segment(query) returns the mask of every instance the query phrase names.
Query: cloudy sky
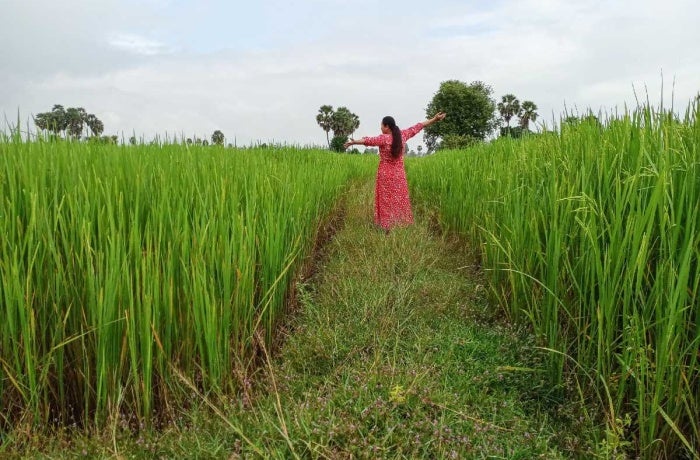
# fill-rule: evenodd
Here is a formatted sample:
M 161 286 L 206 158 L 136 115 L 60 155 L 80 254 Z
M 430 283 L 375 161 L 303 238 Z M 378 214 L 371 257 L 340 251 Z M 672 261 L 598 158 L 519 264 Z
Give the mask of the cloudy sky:
M 662 73 L 666 103 L 670 103 L 674 77 L 676 104 L 685 106 L 700 89 L 700 2 L 696 0 L 493 0 L 488 2 L 471 0 L 262 0 L 258 1 L 170 0 L 0 0 L 0 115 L 15 121 L 18 108 L 23 120 L 56 104 L 83 107 L 103 120 L 108 134 L 143 135 L 150 139 L 155 133 L 207 137 L 218 128 L 239 144 L 261 141 L 283 141 L 302 144 L 325 144 L 325 135 L 314 121 L 320 104 L 345 105 L 361 117 L 360 135 L 376 135 L 381 117 L 390 113 L 402 127 L 424 119 L 426 106 L 442 80 L 455 79 L 467 82 L 481 80 L 491 85 L 497 97 L 509 92 L 536 102 L 543 120 L 557 119 L 565 108 L 608 110 L 635 103 L 633 88 L 643 94 L 646 86 L 654 103 L 661 99 Z

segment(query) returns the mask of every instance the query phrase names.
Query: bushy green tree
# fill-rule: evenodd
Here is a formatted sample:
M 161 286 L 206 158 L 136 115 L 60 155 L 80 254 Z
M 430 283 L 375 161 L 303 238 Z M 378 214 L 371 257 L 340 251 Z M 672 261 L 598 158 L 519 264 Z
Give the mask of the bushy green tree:
M 332 139 L 330 144 L 330 148 L 332 151 L 339 152 L 345 152 L 344 143 L 348 140 L 348 136 L 335 135 Z
M 475 81 L 469 84 L 456 80 L 443 81 L 426 109 L 427 118 L 431 118 L 439 112 L 445 112 L 449 115 L 442 121 L 426 127 L 424 131 L 424 140 L 429 152 L 433 151 L 440 145 L 439 140 L 448 135 L 461 136 L 465 139 L 484 140 L 497 126 L 495 115 L 496 103 L 491 97 L 493 91 L 491 87 L 480 81 Z

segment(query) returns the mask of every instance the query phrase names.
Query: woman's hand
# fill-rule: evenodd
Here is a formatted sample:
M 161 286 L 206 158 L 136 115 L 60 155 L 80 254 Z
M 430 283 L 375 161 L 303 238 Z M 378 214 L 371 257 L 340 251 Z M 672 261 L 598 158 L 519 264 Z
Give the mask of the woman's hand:
M 349 146 L 354 145 L 355 145 L 356 142 L 352 139 L 350 139 L 344 143 L 343 146 L 346 150 Z
M 438 112 L 435 116 L 430 119 L 427 120 L 422 123 L 425 126 L 429 126 L 437 122 L 442 120 L 446 117 L 446 113 L 442 112 Z

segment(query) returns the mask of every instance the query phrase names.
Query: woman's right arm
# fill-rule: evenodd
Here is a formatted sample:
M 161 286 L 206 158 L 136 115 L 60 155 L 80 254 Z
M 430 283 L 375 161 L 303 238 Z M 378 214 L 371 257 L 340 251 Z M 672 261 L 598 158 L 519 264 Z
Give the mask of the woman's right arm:
M 376 146 L 381 146 L 386 141 L 384 134 L 379 136 L 371 137 L 364 137 L 359 140 L 355 140 L 349 139 L 344 145 L 345 149 L 346 148 L 352 145 Z

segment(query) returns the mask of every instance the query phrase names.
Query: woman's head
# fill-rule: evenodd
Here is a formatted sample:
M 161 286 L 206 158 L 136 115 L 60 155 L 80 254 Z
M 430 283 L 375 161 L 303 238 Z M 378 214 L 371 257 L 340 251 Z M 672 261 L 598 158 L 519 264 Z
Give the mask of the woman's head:
M 392 157 L 397 158 L 400 156 L 403 150 L 403 141 L 400 130 L 396 124 L 394 118 L 390 116 L 385 116 L 382 120 L 381 126 L 381 130 L 383 134 L 392 134 Z

